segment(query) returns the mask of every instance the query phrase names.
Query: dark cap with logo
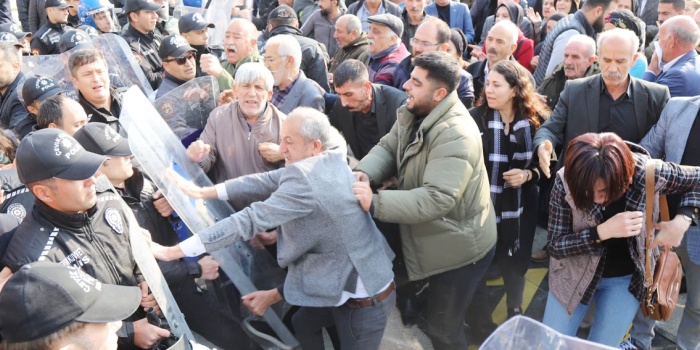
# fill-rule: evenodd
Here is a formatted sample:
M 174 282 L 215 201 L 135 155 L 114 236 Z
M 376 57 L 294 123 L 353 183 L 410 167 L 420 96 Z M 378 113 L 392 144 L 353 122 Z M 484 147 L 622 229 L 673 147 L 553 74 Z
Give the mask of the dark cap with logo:
M 185 38 L 179 35 L 169 35 L 164 38 L 161 43 L 159 50 L 159 55 L 161 59 L 164 59 L 170 56 L 170 57 L 179 58 L 184 56 L 187 52 L 196 51 L 195 49 L 191 47 Z
M 5 32 L 0 32 L 0 42 L 7 42 L 13 44 L 14 44 L 14 46 L 18 48 L 22 48 L 23 46 L 24 45 L 20 44 L 17 38 L 13 33 Z
M 107 124 L 96 122 L 92 122 L 79 129 L 73 136 L 88 152 L 106 156 L 114 156 L 123 157 L 132 155 L 129 144 L 127 139 L 123 137 Z
M 159 4 L 151 1 L 141 0 L 126 0 L 126 3 L 123 9 L 124 13 L 129 13 L 141 10 L 152 11 L 156 11 L 162 8 L 164 5 Z
M 194 13 L 184 15 L 179 19 L 178 24 L 179 31 L 181 34 L 206 28 L 215 28 L 215 24 L 205 21 L 205 20 L 200 13 Z
M 25 106 L 29 106 L 36 101 L 43 101 L 48 98 L 65 91 L 51 78 L 51 77 L 36 75 L 27 78 L 21 90 Z
M 398 17 L 390 14 L 377 14 L 379 15 L 374 15 L 367 18 L 369 23 L 375 23 L 383 25 L 388 27 L 400 38 L 402 35 L 404 28 L 402 20 Z
M 68 267 L 54 262 L 38 261 L 21 267 L 7 282 L 0 295 L 0 333 L 7 343 L 25 342 L 45 337 L 63 329 L 76 321 L 88 323 L 106 323 L 119 321 L 127 318 L 139 307 L 142 293 L 138 287 L 103 284 L 75 267 Z
M 32 32 L 26 32 L 22 31 L 21 27 L 13 23 L 6 23 L 1 25 L 0 26 L 0 32 L 6 32 L 13 33 L 16 37 L 19 40 L 24 38 L 28 36 L 32 36 Z
M 79 29 L 73 29 L 67 31 L 61 35 L 59 42 L 59 51 L 62 53 L 82 45 L 90 44 L 91 40 L 90 36 L 85 32 Z
M 16 159 L 18 176 L 23 185 L 38 181 L 53 178 L 58 178 L 68 180 L 84 180 L 94 175 L 107 158 L 87 151 L 72 137 L 62 130 L 51 128 L 46 128 L 31 133 L 22 140 L 16 152 Z
M 66 2 L 66 0 L 46 0 L 44 6 L 44 8 L 48 8 L 55 7 L 63 9 L 64 8 L 74 7 Z
M 268 16 L 268 20 L 273 19 L 294 19 L 298 20 L 297 14 L 292 7 L 285 5 L 280 5 L 272 10 Z

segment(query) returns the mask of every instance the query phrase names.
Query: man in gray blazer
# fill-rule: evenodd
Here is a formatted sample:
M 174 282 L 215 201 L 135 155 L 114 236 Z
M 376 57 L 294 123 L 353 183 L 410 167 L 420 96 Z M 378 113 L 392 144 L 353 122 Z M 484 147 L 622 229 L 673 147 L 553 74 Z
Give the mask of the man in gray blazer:
M 649 151 L 652 157 L 683 165 L 700 166 L 700 119 L 698 115 L 700 108 L 700 97 L 681 97 L 671 99 L 665 107 L 657 124 L 649 131 L 641 142 L 642 146 Z M 681 349 L 698 349 L 700 345 L 700 281 L 700 226 L 691 225 L 685 235 L 674 240 L 680 241 L 680 247 L 674 249 L 681 260 L 686 277 L 687 287 L 687 299 L 682 318 L 677 331 L 677 346 Z M 654 333 L 655 321 L 645 318 L 639 311 L 636 317 L 630 334 L 637 348 L 650 349 Z M 677 213 L 692 222 L 698 219 L 698 209 L 678 208 L 678 199 L 669 195 L 669 209 L 672 218 Z
M 320 327 L 336 326 L 342 349 L 378 349 L 382 338 L 388 315 L 395 303 L 392 262 L 394 255 L 368 213 L 362 210 L 354 196 L 352 186 L 355 180 L 345 160 L 345 151 L 332 149 L 336 145 L 343 145 L 344 141 L 333 141 L 331 126 L 324 114 L 309 108 L 298 108 L 290 113 L 282 125 L 280 150 L 285 155 L 286 167 L 270 172 L 243 176 L 208 188 L 184 187 L 184 191 L 195 198 L 211 198 L 247 200 L 250 206 L 204 230 L 175 247 L 164 248 L 152 242 L 151 248 L 156 258 L 167 261 L 186 256 L 195 256 L 232 244 L 239 239 L 252 239 L 256 233 L 278 228 L 277 247 L 277 259 L 280 266 L 289 268 L 281 296 L 289 303 L 303 307 L 293 316 L 295 333 L 303 349 L 323 349 Z M 310 327 L 306 320 L 311 320 L 315 323 Z
M 274 88 L 271 103 L 286 115 L 297 107 L 310 107 L 320 111 L 324 111 L 325 103 L 322 90 L 319 85 L 308 79 L 300 68 L 302 57 L 301 47 L 297 40 L 290 35 L 280 34 L 269 39 L 266 44 L 265 65 L 272 73 L 274 80 Z
M 550 160 L 555 159 L 554 150 L 561 147 L 561 154 L 555 171 L 563 166 L 563 156 L 569 141 L 581 134 L 589 132 L 614 132 L 627 141 L 638 143 L 648 131 L 657 121 L 670 96 L 668 87 L 636 79 L 628 74 L 637 57 L 639 41 L 632 31 L 621 29 L 614 29 L 600 34 L 598 39 L 600 75 L 568 81 L 551 116 L 537 131 L 534 138 L 535 152 L 545 176 L 550 177 Z

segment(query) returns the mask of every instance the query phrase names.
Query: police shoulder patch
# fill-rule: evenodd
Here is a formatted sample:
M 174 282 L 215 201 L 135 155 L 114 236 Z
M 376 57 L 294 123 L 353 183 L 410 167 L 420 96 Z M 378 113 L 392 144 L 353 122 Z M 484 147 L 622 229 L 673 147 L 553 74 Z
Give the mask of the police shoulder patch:
M 7 207 L 7 213 L 17 218 L 21 221 L 25 218 L 26 214 L 26 209 L 22 204 L 18 203 L 14 203 Z
M 105 210 L 105 219 L 108 225 L 116 232 L 120 234 L 124 232 L 124 227 L 121 216 L 118 210 L 110 207 Z
M 168 119 L 172 117 L 174 112 L 174 109 L 171 101 L 166 101 L 160 105 L 160 113 L 163 118 Z

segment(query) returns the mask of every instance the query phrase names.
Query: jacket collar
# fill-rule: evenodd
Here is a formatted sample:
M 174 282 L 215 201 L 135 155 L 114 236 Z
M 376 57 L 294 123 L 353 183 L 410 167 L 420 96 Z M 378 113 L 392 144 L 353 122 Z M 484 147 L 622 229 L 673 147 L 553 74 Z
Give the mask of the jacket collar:
M 362 32 L 357 38 L 343 47 L 344 50 L 348 50 L 352 49 L 357 46 L 368 45 L 366 36 L 364 32 Z
M 129 33 L 134 36 L 145 40 L 150 42 L 155 40 L 155 32 L 151 31 L 145 34 L 137 30 L 132 26 L 130 25 L 127 30 L 127 33 Z
M 299 29 L 286 25 L 280 25 L 272 30 L 270 33 L 270 37 L 281 34 L 300 35 L 302 35 L 302 33 Z
M 49 222 L 53 226 L 69 228 L 70 229 L 79 229 L 85 226 L 91 219 L 97 211 L 97 205 L 82 213 L 74 214 L 65 213 L 52 208 L 40 200 L 36 199 L 33 211 Z

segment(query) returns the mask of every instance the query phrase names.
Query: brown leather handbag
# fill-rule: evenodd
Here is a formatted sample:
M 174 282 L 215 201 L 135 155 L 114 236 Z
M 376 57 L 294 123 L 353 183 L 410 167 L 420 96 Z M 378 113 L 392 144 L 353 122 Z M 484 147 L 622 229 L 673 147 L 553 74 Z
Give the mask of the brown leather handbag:
M 645 185 L 646 189 L 646 257 L 645 280 L 644 284 L 646 287 L 644 299 L 641 304 L 641 311 L 645 317 L 655 320 L 667 320 L 671 317 L 679 297 L 679 291 L 682 275 L 682 266 L 676 253 L 672 251 L 670 247 L 663 247 L 657 260 L 653 276 L 651 269 L 652 250 L 650 249 L 651 239 L 654 232 L 653 221 L 655 179 L 654 174 L 654 161 L 649 161 L 646 165 Z M 665 195 L 659 195 L 660 216 L 662 221 L 669 221 L 668 205 Z

